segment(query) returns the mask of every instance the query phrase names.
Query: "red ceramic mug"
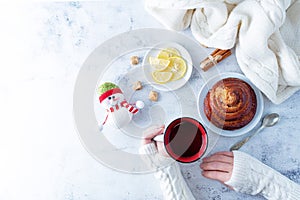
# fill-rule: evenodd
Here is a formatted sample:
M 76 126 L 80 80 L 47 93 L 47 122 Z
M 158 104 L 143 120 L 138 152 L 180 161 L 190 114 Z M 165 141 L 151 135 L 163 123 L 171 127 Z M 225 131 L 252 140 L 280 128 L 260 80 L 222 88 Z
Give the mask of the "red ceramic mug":
M 183 117 L 175 120 L 170 123 L 166 129 L 162 139 L 159 139 L 159 135 L 153 140 L 160 141 L 164 141 L 165 148 L 169 155 L 174 159 L 180 162 L 187 163 L 193 162 L 201 158 L 205 152 L 207 147 L 207 133 L 205 129 L 201 123 L 196 120 L 192 118 L 187 117 Z

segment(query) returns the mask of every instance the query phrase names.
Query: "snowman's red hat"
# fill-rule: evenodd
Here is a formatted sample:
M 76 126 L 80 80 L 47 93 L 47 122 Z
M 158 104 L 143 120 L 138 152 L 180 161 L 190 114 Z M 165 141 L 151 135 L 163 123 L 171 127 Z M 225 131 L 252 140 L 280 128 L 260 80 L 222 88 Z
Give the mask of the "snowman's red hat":
M 108 90 L 108 91 L 104 93 L 100 96 L 99 97 L 100 102 L 101 104 L 103 100 L 110 96 L 114 94 L 121 93 L 122 95 L 122 91 L 118 88 L 116 88 L 114 89 Z
M 121 93 L 122 95 L 122 91 L 121 90 L 118 86 L 113 83 L 109 82 L 107 82 L 103 83 L 103 84 L 99 86 L 98 90 L 99 100 L 101 104 L 103 100 L 110 96 L 114 94 Z

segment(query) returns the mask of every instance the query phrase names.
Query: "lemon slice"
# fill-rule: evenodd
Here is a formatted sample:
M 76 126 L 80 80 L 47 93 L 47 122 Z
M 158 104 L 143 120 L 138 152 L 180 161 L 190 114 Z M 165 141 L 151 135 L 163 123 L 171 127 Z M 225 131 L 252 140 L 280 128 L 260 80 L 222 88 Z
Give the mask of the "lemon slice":
M 167 59 L 171 57 L 179 57 L 181 56 L 178 50 L 174 48 L 166 48 L 162 50 L 161 50 L 158 55 L 157 58 L 162 59 Z
M 168 66 L 170 62 L 169 60 L 161 59 L 154 57 L 149 57 L 149 62 L 150 64 L 155 70 L 160 71 L 161 71 L 165 70 Z
M 164 72 L 154 71 L 153 73 L 152 71 L 152 76 L 155 82 L 158 83 L 162 84 L 165 83 L 169 82 L 172 78 L 173 74 L 172 72 Z
M 170 63 L 168 67 L 163 71 L 168 72 L 172 72 L 173 74 L 172 81 L 178 80 L 182 78 L 183 78 L 186 73 L 187 69 L 187 66 L 185 60 L 184 60 L 180 57 L 173 57 L 169 58 Z

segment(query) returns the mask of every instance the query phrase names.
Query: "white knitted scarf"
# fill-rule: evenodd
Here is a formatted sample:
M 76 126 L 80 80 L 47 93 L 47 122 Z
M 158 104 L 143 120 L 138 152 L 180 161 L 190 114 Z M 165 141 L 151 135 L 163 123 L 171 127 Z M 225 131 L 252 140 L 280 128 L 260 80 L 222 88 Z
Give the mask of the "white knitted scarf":
M 236 47 L 236 55 L 239 66 L 243 72 L 272 102 L 277 104 L 281 103 L 293 94 L 300 89 L 300 64 L 299 60 L 300 50 L 300 0 L 198 0 L 145 0 L 146 9 L 163 24 L 170 29 L 181 30 L 190 27 L 195 38 L 202 44 L 209 47 L 224 49 L 228 49 Z

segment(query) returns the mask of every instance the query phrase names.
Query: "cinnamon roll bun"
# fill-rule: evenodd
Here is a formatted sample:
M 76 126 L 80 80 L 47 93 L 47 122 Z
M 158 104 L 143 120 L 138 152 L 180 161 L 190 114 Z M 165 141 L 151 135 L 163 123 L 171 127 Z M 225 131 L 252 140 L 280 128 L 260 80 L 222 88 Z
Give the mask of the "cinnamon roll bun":
M 244 81 L 237 78 L 225 78 L 214 85 L 208 93 L 204 101 L 204 110 L 205 114 L 209 121 L 219 128 L 226 130 L 234 130 L 239 129 L 247 125 L 254 117 L 256 112 L 257 102 L 256 96 L 254 91 L 249 84 Z

